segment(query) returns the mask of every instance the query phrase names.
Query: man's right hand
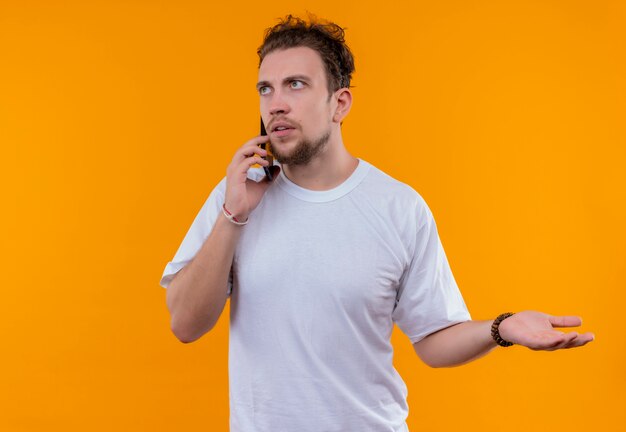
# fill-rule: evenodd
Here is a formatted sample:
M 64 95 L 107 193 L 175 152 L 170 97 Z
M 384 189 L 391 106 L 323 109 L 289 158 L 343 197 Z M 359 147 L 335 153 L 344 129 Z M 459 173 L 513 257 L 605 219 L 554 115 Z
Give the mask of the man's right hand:
M 260 144 L 269 142 L 269 136 L 257 136 L 244 144 L 241 148 L 238 149 L 227 169 L 227 181 L 225 202 L 225 206 L 228 211 L 240 221 L 245 221 L 249 215 L 257 206 L 261 200 L 267 189 L 272 182 L 266 178 L 260 182 L 256 182 L 247 178 L 247 172 L 255 163 L 265 167 L 269 166 L 269 162 L 262 158 L 267 155 L 267 151 L 259 147 Z M 277 178 L 280 168 L 277 166 L 269 168 L 273 170 L 273 178 Z

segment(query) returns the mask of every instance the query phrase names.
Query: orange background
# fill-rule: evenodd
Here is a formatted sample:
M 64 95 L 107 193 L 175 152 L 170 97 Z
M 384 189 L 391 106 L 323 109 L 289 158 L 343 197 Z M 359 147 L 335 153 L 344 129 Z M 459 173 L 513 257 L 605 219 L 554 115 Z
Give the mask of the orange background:
M 265 29 L 287 13 L 303 14 L 307 10 L 345 26 L 356 61 L 353 110 L 342 126 L 348 150 L 415 188 L 431 206 L 455 277 L 475 320 L 492 318 L 502 312 L 535 309 L 554 314 L 579 314 L 585 321 L 581 331 L 595 331 L 596 340 L 582 349 L 538 353 L 518 346 L 497 351 L 471 364 L 454 369 L 431 369 L 420 363 L 407 338 L 396 328 L 393 335 L 396 367 L 409 386 L 410 431 L 550 431 L 626 430 L 624 307 L 626 242 L 625 7 L 622 1 L 427 2 L 397 1 L 377 2 L 265 2 L 119 1 L 64 2 L 1 0 L 0 5 L 0 119 L 2 210 L 2 355 L 0 359 L 0 431 L 105 431 L 228 430 L 227 344 L 228 306 L 215 329 L 193 344 L 181 344 L 170 331 L 165 292 L 157 283 L 209 192 L 222 177 L 234 150 L 258 132 L 257 49 Z

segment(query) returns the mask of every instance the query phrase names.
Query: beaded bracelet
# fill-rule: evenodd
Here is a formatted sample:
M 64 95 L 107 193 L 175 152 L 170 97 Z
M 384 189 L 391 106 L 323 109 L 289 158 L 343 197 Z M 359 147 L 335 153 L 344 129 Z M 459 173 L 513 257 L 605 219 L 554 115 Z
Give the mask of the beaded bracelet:
M 508 347 L 514 344 L 514 343 L 505 340 L 500 336 L 499 331 L 499 326 L 502 321 L 511 316 L 515 313 L 508 312 L 500 315 L 495 319 L 491 327 L 491 334 L 493 338 L 500 346 L 504 347 Z
M 224 203 L 222 207 L 223 213 L 226 218 L 232 223 L 239 226 L 245 225 L 247 224 L 249 219 L 244 220 L 246 221 L 241 222 L 231 213 L 227 210 Z

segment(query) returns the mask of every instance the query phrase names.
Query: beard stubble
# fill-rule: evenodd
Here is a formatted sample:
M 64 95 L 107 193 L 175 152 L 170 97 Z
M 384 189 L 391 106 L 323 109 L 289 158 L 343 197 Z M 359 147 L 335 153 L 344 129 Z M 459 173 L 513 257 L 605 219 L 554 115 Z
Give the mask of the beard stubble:
M 291 165 L 306 165 L 317 155 L 324 149 L 330 138 L 330 130 L 325 132 L 322 136 L 313 141 L 305 138 L 301 139 L 290 153 L 283 153 L 270 144 L 270 150 L 275 159 L 282 164 Z

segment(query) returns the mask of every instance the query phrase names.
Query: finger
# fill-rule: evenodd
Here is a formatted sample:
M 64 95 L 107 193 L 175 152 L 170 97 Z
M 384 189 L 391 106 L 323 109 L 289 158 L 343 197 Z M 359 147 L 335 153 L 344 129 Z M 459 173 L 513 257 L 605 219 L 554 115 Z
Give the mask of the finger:
M 237 163 L 248 157 L 250 157 L 254 155 L 267 156 L 267 150 L 261 148 L 255 145 L 251 145 L 249 146 L 243 147 L 235 153 L 234 158 L 233 156 L 233 161 Z
M 572 342 L 566 346 L 561 347 L 560 349 L 569 349 L 579 347 L 584 345 L 589 342 L 587 341 L 581 341 L 583 340 L 576 339 L 576 340 Z
M 582 325 L 582 319 L 577 316 L 550 316 L 549 319 L 550 323 L 555 327 L 574 327 Z
M 240 174 L 247 173 L 251 166 L 258 164 L 262 166 L 268 166 L 269 162 L 261 157 L 259 156 L 253 156 L 246 158 L 243 162 L 239 164 L 236 172 Z
M 267 156 L 267 151 L 259 147 L 260 144 L 269 142 L 269 136 L 258 136 L 245 143 L 243 146 L 238 149 L 233 158 L 234 160 L 241 159 L 251 156 L 254 154 L 259 154 L 263 156 Z
M 244 144 L 244 146 L 253 145 L 258 145 L 269 141 L 270 137 L 267 135 L 258 135 L 248 141 Z
M 562 343 L 558 345 L 557 349 L 559 349 L 569 345 L 576 342 L 579 336 L 580 335 L 576 332 L 569 332 L 564 335 L 564 339 Z
M 595 339 L 595 335 L 591 332 L 587 332 L 579 336 L 575 342 L 576 342 L 580 345 L 577 346 L 581 346 L 586 344 L 594 340 Z
M 548 334 L 543 335 L 542 340 L 535 349 L 552 351 L 563 348 L 574 340 L 579 335 L 575 332 L 566 333 L 555 331 Z
M 579 335 L 575 340 L 571 341 L 568 345 L 563 347 L 565 349 L 573 348 L 583 346 L 590 342 L 594 340 L 594 336 L 593 333 L 584 333 L 586 334 Z
M 237 178 L 238 182 L 242 182 L 246 179 L 248 170 L 254 165 L 257 164 L 267 167 L 268 161 L 259 156 L 251 156 L 238 163 L 231 163 L 227 169 L 227 177 L 230 179 Z

